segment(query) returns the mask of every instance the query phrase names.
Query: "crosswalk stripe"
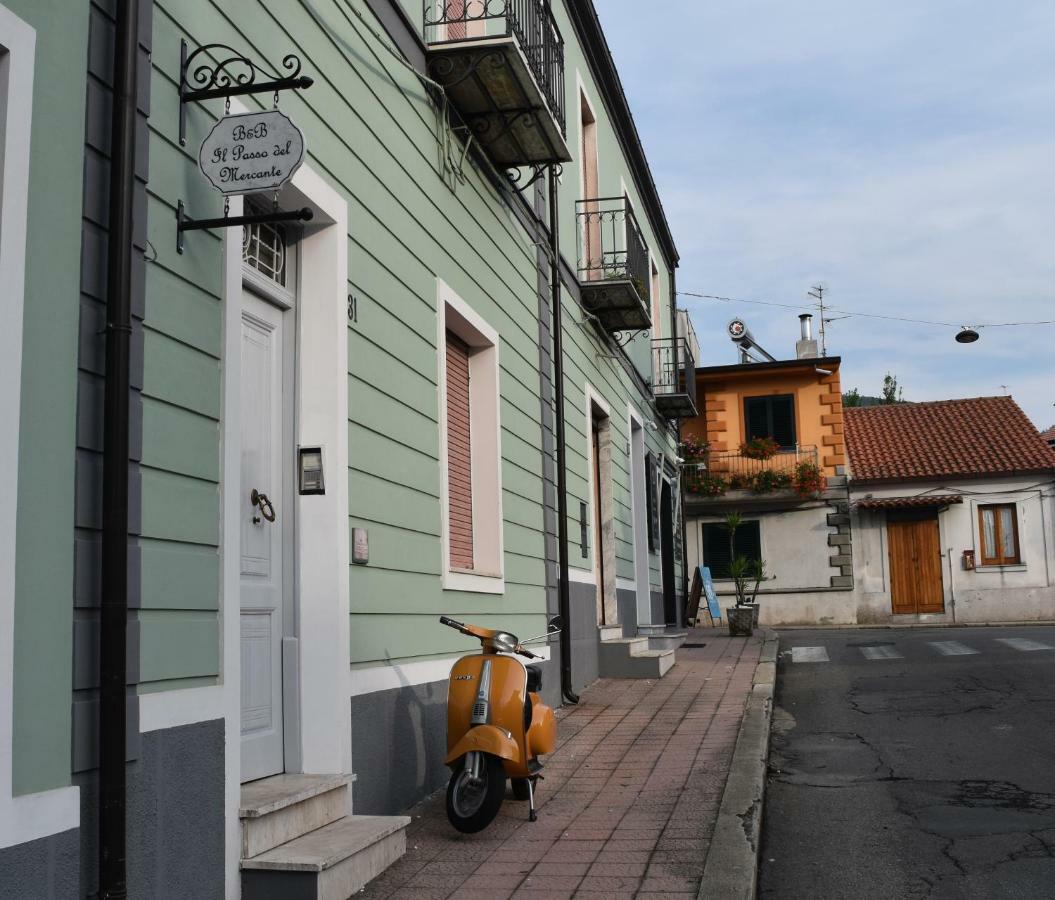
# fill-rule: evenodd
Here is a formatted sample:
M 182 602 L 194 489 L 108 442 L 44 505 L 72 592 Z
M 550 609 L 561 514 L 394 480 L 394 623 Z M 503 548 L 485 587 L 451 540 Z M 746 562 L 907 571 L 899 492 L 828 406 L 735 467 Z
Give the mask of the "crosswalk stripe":
M 957 641 L 942 641 L 938 642 L 927 642 L 939 653 L 944 656 L 965 655 L 976 654 L 980 652 Z
M 828 653 L 825 647 L 822 646 L 818 647 L 791 647 L 792 659 L 793 663 L 810 662 L 826 662 L 830 661 Z
M 1026 652 L 1030 651 L 1049 650 L 1055 649 L 1052 645 L 1024 638 L 996 638 L 997 641 L 1013 648 L 1017 650 Z
M 862 653 L 866 659 L 870 660 L 887 659 L 901 659 L 905 657 L 892 646 L 878 646 L 876 647 L 864 647 L 860 648 Z

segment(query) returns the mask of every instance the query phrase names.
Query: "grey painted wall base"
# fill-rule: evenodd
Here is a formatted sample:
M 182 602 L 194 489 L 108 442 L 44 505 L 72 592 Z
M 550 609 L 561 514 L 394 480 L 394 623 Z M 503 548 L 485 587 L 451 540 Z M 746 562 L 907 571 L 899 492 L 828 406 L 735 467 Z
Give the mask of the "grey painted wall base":
M 149 897 L 153 900 L 201 900 L 223 897 L 225 881 L 224 860 L 225 834 L 224 785 L 224 723 L 223 719 L 142 734 L 140 759 L 128 765 L 127 853 L 129 897 Z M 80 896 L 91 896 L 97 889 L 98 785 L 95 771 L 76 779 L 81 788 L 80 871 Z
M 650 594 L 652 617 L 652 622 L 656 624 L 666 623 L 664 596 L 662 592 L 652 591 Z
M 79 829 L 74 829 L 7 848 L 0 849 L 0 897 L 24 900 L 74 900 L 79 897 Z
M 637 633 L 637 609 L 636 592 L 632 590 L 620 589 L 616 591 L 619 614 L 619 621 L 622 626 L 624 637 L 635 637 Z
M 446 708 L 447 680 L 351 697 L 352 741 L 352 757 L 357 780 L 352 787 L 354 812 L 358 815 L 393 815 L 401 812 L 447 783 L 449 771 L 442 763 L 446 753 Z
M 597 607 L 596 590 L 593 585 L 574 582 L 569 582 L 570 599 L 572 650 L 572 674 L 573 690 L 577 693 L 599 677 Z

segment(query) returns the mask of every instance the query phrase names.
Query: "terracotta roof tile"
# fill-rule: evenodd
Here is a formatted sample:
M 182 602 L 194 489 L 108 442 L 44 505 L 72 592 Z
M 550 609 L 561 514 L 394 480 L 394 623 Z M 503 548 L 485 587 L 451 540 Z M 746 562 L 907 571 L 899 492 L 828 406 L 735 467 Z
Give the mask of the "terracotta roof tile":
M 1055 426 L 1054 426 L 1041 433 L 1041 438 L 1045 441 L 1050 444 L 1055 443 Z
M 1025 414 L 1010 396 L 848 408 L 844 410 L 846 445 L 852 479 L 865 482 L 914 480 L 949 477 L 977 477 L 989 475 L 1038 474 L 1055 471 L 1055 450 L 1048 446 Z
M 922 495 L 903 497 L 865 498 L 854 503 L 854 507 L 869 509 L 888 509 L 941 507 L 963 503 L 963 495 Z

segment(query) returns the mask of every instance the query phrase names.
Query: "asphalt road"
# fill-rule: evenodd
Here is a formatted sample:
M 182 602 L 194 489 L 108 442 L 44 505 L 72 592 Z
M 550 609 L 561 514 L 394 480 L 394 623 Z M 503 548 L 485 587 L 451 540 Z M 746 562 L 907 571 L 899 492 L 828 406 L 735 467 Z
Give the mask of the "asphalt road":
M 782 631 L 759 870 L 759 897 L 785 898 L 1055 898 L 1055 627 L 942 628 Z

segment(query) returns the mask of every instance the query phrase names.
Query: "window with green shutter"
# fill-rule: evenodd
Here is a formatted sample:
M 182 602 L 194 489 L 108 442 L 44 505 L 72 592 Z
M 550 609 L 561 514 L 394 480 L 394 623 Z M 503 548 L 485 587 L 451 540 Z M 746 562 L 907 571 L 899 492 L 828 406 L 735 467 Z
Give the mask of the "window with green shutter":
M 745 398 L 744 402 L 745 412 L 746 440 L 771 437 L 784 449 L 796 449 L 796 440 L 794 394 Z
M 729 529 L 724 523 L 703 523 L 703 564 L 709 567 L 713 579 L 730 578 L 730 562 L 736 556 L 743 556 L 750 560 L 761 560 L 760 521 L 744 521 L 735 531 L 735 546 L 730 548 Z

